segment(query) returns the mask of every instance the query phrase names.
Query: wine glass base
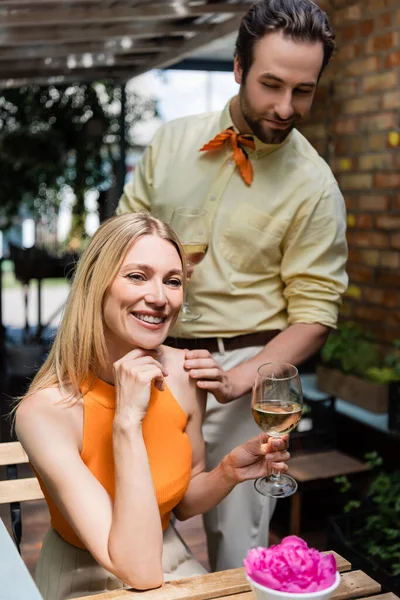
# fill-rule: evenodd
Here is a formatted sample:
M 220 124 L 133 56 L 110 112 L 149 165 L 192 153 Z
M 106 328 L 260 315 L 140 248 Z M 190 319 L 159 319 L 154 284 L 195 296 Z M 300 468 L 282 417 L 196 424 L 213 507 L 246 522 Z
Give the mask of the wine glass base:
M 192 322 L 198 320 L 201 316 L 201 314 L 199 313 L 194 312 L 188 308 L 184 307 L 182 307 L 179 317 L 179 321 L 183 323 L 186 322 Z
M 279 479 L 273 477 L 269 478 L 265 477 L 255 480 L 254 486 L 258 493 L 267 496 L 275 498 L 282 498 L 289 497 L 297 491 L 298 486 L 296 481 L 291 477 L 287 475 L 281 475 Z

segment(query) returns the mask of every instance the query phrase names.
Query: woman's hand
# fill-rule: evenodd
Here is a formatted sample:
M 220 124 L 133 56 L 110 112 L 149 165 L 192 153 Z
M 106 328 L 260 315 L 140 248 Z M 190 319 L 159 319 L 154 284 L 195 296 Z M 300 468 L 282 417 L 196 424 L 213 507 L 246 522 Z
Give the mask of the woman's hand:
M 132 419 L 142 421 L 147 411 L 150 398 L 152 381 L 160 391 L 164 389 L 164 379 L 168 374 L 167 370 L 157 359 L 161 354 L 156 350 L 152 351 L 139 349 L 134 349 L 118 361 L 113 364 L 115 387 L 116 385 L 116 406 L 115 419 L 126 418 L 130 421 Z
M 224 465 L 228 476 L 232 477 L 236 483 L 251 479 L 255 479 L 271 474 L 273 469 L 284 473 L 289 469 L 285 462 L 289 460 L 291 454 L 287 451 L 288 445 L 288 435 L 277 438 L 270 437 L 266 433 L 262 433 L 244 444 L 233 449 L 223 460 Z

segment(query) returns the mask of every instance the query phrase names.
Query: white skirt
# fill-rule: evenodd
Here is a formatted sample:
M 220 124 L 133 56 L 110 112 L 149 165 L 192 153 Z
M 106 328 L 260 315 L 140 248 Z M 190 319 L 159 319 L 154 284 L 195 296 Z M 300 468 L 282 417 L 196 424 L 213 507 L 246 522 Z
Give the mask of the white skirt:
M 88 551 L 75 547 L 64 540 L 54 529 L 50 528 L 44 539 L 38 562 L 36 567 L 35 580 L 44 600 L 65 600 L 129 587 L 122 581 L 99 565 Z M 165 581 L 196 575 L 201 575 L 207 572 L 193 556 L 171 523 L 163 534 L 163 556 L 162 561 Z

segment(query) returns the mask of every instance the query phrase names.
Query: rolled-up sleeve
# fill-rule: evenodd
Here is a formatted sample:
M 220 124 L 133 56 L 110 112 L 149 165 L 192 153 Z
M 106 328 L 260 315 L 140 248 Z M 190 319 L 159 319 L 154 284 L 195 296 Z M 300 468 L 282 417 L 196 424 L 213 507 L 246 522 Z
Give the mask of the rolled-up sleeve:
M 347 287 L 348 279 L 345 269 L 347 259 L 346 224 L 346 212 L 343 197 L 335 181 L 331 181 L 324 192 L 304 203 L 295 217 L 283 241 L 283 259 L 281 265 L 281 275 L 284 286 L 284 296 L 287 302 L 288 324 L 303 323 L 318 323 L 334 328 L 336 327 L 341 298 Z

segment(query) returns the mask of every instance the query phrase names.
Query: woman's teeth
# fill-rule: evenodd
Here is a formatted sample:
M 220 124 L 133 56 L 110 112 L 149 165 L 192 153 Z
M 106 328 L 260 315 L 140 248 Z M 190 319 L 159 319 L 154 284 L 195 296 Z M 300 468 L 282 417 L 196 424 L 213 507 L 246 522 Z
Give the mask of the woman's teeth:
M 141 314 L 133 313 L 136 318 L 143 321 L 154 324 L 158 324 L 162 323 L 165 319 L 163 318 L 150 315 L 145 315 Z

